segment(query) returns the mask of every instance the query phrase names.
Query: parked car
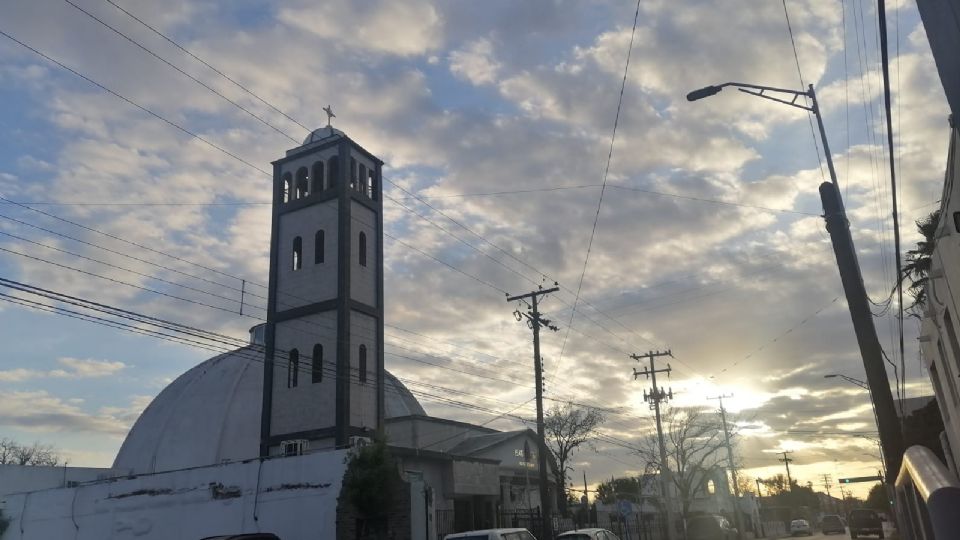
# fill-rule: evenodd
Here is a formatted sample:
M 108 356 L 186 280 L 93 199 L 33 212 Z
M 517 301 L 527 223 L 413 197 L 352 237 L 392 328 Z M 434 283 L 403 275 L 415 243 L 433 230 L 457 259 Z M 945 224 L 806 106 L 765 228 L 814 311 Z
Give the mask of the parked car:
M 804 519 L 795 519 L 791 521 L 789 533 L 793 536 L 804 535 L 808 536 L 812 536 L 813 532 L 809 522 Z
M 537 540 L 528 530 L 521 528 L 502 528 L 500 529 L 489 529 L 449 534 L 444 537 L 444 540 Z
M 619 540 L 619 538 L 612 532 L 608 530 L 599 528 L 585 528 L 571 531 L 568 531 L 558 535 L 557 540 Z
M 859 508 L 850 512 L 848 522 L 851 538 L 855 539 L 862 535 L 877 535 L 880 539 L 884 539 L 884 534 L 881 517 L 876 511 L 865 508 Z
M 844 524 L 840 516 L 836 515 L 824 515 L 821 520 L 820 524 L 821 532 L 825 535 L 833 533 L 837 533 L 844 534 L 846 531 Z
M 736 528 L 732 527 L 727 519 L 719 515 L 708 514 L 692 517 L 687 523 L 687 536 L 688 540 L 735 540 L 738 536 L 738 532 Z

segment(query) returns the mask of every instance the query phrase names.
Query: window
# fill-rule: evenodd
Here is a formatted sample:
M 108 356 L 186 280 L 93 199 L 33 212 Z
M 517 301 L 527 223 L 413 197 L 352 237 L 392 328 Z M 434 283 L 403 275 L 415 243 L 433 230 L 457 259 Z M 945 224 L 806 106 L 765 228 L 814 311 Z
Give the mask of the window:
M 300 167 L 296 174 L 296 181 L 295 198 L 298 199 L 306 197 L 309 193 L 308 171 L 306 167 Z
M 357 164 L 355 158 L 350 158 L 350 189 L 357 190 Z
M 297 349 L 292 349 L 289 353 L 287 387 L 290 388 L 296 387 L 298 384 L 299 360 L 299 353 Z
M 322 161 L 317 161 L 312 166 L 312 171 L 310 176 L 311 182 L 311 188 L 312 192 L 319 192 L 325 189 L 324 182 L 324 165 Z
M 361 384 L 367 383 L 367 350 L 365 345 L 360 345 L 359 350 L 359 380 Z
M 359 262 L 360 266 L 367 267 L 366 244 L 366 236 L 364 232 L 359 232 L 359 248 L 358 246 L 359 253 Z
M 368 194 L 371 199 L 376 199 L 376 174 L 374 169 L 370 169 L 368 173 L 367 183 L 368 187 Z
M 298 236 L 293 239 L 292 267 L 294 271 L 298 270 L 302 268 L 302 238 Z
M 944 393 L 941 380 L 936 366 L 936 362 L 932 362 L 929 369 L 929 374 L 934 386 L 940 408 L 945 421 L 949 421 L 950 416 L 949 411 L 950 407 L 946 405 L 948 402 L 947 397 Z M 942 346 L 938 340 L 941 350 L 942 352 Z
M 943 320 L 950 346 L 951 355 L 943 356 L 943 363 L 946 373 L 949 387 L 952 393 L 951 399 L 960 406 L 960 395 L 958 395 L 955 378 L 957 377 L 957 367 L 960 362 L 960 345 L 949 311 L 944 310 Z
M 284 173 L 282 177 L 282 199 L 284 203 L 289 202 L 291 193 L 292 176 L 288 173 Z
M 315 235 L 314 258 L 314 264 L 320 264 L 324 262 L 325 237 L 325 233 L 322 229 L 317 231 Z
M 357 189 L 362 192 L 369 196 L 369 194 L 366 189 L 367 187 L 367 170 L 365 165 L 361 163 L 359 166 L 358 180 L 358 184 Z
M 312 383 L 322 382 L 323 376 L 323 347 L 319 344 L 315 344 L 313 348 L 312 367 Z
M 327 187 L 331 189 L 336 188 L 339 181 L 339 160 L 338 156 L 332 156 L 327 162 L 327 181 L 328 185 Z

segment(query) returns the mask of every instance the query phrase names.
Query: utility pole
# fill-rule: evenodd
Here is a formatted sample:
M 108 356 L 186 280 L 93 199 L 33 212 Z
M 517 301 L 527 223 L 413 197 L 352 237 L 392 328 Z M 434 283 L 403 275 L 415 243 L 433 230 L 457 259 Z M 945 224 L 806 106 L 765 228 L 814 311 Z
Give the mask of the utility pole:
M 656 369 L 655 358 L 666 356 L 673 357 L 672 352 L 668 350 L 662 352 L 658 350 L 639 355 L 633 354 L 629 356 L 638 362 L 642 359 L 649 359 L 649 369 L 645 366 L 642 371 L 633 370 L 635 381 L 641 374 L 652 380 L 652 387 L 649 394 L 644 389 L 644 398 L 654 410 L 658 437 L 660 459 L 661 463 L 660 474 L 661 487 L 667 523 L 667 540 L 674 540 L 674 531 L 673 514 L 669 492 L 669 481 L 670 471 L 663 434 L 660 406 L 660 402 L 672 399 L 672 389 L 667 392 L 657 386 L 656 373 L 667 373 L 668 377 L 672 369 L 668 363 L 667 368 Z
M 551 502 L 547 482 L 547 451 L 543 414 L 543 396 L 542 359 L 540 353 L 540 329 L 542 325 L 555 332 L 559 329 L 549 321 L 541 317 L 538 308 L 538 302 L 540 297 L 560 290 L 556 287 L 544 290 L 541 286 L 539 289 L 525 294 L 506 298 L 508 302 L 530 300 L 529 309 L 525 314 L 518 310 L 513 313 L 519 322 L 525 317 L 528 325 L 533 331 L 534 360 L 538 442 L 540 447 L 538 452 L 539 490 L 542 523 L 541 538 L 553 538 L 551 511 Z M 565 478 L 559 480 L 565 482 Z
M 852 321 L 860 350 L 877 419 L 878 429 L 887 468 L 887 483 L 892 484 L 899 473 L 904 450 L 902 432 L 895 408 L 883 357 L 875 326 L 844 207 L 839 191 L 835 184 L 824 182 L 819 187 L 827 229 L 830 235 Z
M 734 503 L 734 517 L 735 525 L 738 531 L 738 538 L 743 539 L 743 529 L 741 521 L 740 506 L 740 495 L 739 486 L 737 480 L 736 469 L 732 447 L 725 415 L 725 410 L 722 399 L 734 397 L 730 394 L 713 397 L 707 399 L 717 399 L 719 402 L 721 417 L 723 425 L 725 444 L 727 450 L 729 467 L 732 479 L 735 498 Z
M 765 532 L 763 524 L 762 507 L 762 497 L 761 490 L 760 486 L 761 480 L 760 478 L 755 478 L 757 490 L 758 519 L 760 530 L 760 537 L 765 537 Z
M 831 480 L 831 475 L 824 473 L 826 474 L 821 474 L 822 484 L 827 493 L 828 499 L 832 504 L 832 497 L 830 493 L 830 488 L 832 487 Z
M 785 464 L 788 482 L 788 488 L 792 493 L 792 486 L 793 484 L 791 474 L 790 475 L 789 463 L 793 461 L 793 459 L 788 457 L 788 454 L 792 454 L 792 451 L 784 451 L 780 452 L 784 457 L 778 460 L 779 461 Z

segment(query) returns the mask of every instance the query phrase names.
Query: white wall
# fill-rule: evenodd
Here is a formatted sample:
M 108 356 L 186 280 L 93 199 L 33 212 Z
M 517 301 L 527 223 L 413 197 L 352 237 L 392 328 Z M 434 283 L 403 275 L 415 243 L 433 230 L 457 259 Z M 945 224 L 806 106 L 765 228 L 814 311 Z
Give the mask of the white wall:
M 26 466 L 3 464 L 0 468 L 0 498 L 10 494 L 64 487 L 70 482 L 89 482 L 129 474 L 129 469 L 108 468 L 62 467 L 40 466 Z
M 261 461 L 256 460 L 113 480 L 75 488 L 57 489 L 5 496 L 0 501 L 0 512 L 12 522 L 0 540 L 168 540 L 175 539 L 192 540 L 215 535 L 272 531 L 284 540 L 310 540 L 336 537 L 336 507 L 345 468 L 346 451 L 341 450 Z

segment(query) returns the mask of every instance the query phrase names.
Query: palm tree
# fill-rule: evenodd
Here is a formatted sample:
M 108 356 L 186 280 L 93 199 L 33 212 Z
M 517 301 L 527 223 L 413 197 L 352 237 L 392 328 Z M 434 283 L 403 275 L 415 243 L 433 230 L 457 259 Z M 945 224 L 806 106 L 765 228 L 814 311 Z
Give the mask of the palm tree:
M 916 221 L 918 231 L 922 234 L 924 239 L 918 242 L 916 248 L 907 252 L 907 263 L 903 268 L 902 279 L 910 279 L 910 284 L 908 290 L 915 300 L 908 310 L 913 312 L 916 317 L 926 303 L 926 291 L 925 286 L 927 282 L 932 260 L 932 256 L 935 246 L 935 236 L 940 218 L 940 210 L 938 209 L 926 217 Z

